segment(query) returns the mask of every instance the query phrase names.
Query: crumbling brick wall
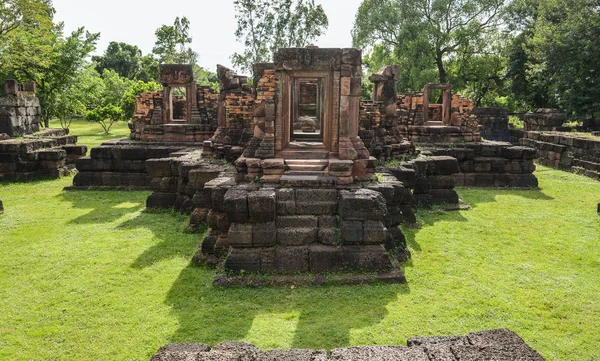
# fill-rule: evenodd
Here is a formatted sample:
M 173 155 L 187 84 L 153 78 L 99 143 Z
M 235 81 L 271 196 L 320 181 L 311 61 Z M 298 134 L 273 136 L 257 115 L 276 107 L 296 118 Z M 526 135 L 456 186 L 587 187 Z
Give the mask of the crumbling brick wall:
M 24 84 L 19 84 L 13 80 L 8 80 L 5 84 L 5 91 L 7 96 L 0 98 L 0 134 L 5 133 L 11 137 L 20 137 L 40 131 L 41 115 L 41 109 L 39 100 L 35 95 L 35 83 Z

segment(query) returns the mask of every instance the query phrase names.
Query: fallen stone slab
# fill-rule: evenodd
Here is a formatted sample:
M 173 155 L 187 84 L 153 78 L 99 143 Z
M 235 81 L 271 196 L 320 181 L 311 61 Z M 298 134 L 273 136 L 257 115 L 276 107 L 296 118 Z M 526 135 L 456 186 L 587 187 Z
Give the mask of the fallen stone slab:
M 330 351 L 303 349 L 261 351 L 254 345 L 242 342 L 223 342 L 212 348 L 204 344 L 173 344 L 162 347 L 150 361 L 227 361 L 231 360 L 242 361 L 375 361 L 467 361 L 473 360 L 516 361 L 544 361 L 543 357 L 529 346 L 515 333 L 507 329 L 498 329 L 471 333 L 465 336 L 450 336 L 414 337 L 408 340 L 408 347 L 399 346 L 352 347 L 335 349 Z

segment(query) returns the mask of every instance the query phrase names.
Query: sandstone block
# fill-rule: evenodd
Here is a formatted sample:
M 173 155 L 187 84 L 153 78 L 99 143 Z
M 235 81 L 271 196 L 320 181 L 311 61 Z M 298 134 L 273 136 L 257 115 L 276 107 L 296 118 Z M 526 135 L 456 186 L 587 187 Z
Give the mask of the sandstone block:
M 263 223 L 275 221 L 276 205 L 276 195 L 275 190 L 258 190 L 260 191 L 250 192 L 248 196 L 248 201 L 250 220 L 254 223 Z

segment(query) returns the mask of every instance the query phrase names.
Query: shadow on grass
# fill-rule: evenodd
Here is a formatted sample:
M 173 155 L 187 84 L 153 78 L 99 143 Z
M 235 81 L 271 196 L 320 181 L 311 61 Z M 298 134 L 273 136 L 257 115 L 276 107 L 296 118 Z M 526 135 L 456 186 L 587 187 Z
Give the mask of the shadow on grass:
M 145 210 L 138 216 L 121 224 L 119 229 L 146 229 L 152 232 L 154 236 L 159 242 L 146 250 L 132 263 L 131 267 L 139 269 L 151 266 L 156 263 L 164 260 L 179 257 L 191 259 L 204 237 L 205 231 L 190 232 L 186 226 L 190 216 L 170 211 L 151 211 Z M 165 225 L 166 222 L 160 222 L 166 218 L 172 218 L 168 223 L 173 223 L 177 222 L 177 228 L 173 228 Z
M 335 287 L 331 286 L 311 288 L 303 287 L 292 289 L 288 287 L 258 288 L 219 288 L 211 286 L 215 271 L 190 264 L 182 270 L 168 292 L 165 301 L 179 321 L 179 329 L 170 337 L 169 342 L 201 342 L 213 345 L 226 340 L 248 340 L 258 343 L 264 348 L 283 347 L 306 348 L 331 348 L 349 346 L 351 329 L 361 329 L 381 322 L 387 314 L 386 306 L 401 295 L 410 293 L 408 285 L 379 285 L 360 287 Z M 201 233 L 191 234 L 184 232 L 187 216 L 170 213 L 145 212 L 124 223 L 118 228 L 151 230 L 158 242 L 139 255 L 130 267 L 138 269 L 148 267 L 162 260 L 177 257 L 191 259 L 203 237 Z M 177 221 L 162 221 L 166 217 L 175 217 Z M 173 229 L 171 225 L 178 222 L 181 228 Z
M 554 197 L 549 196 L 544 193 L 543 189 L 515 189 L 515 190 L 500 188 L 467 188 L 463 187 L 457 188 L 457 192 L 463 201 L 473 208 L 475 208 L 480 204 L 497 202 L 497 196 L 509 195 L 516 196 L 531 200 L 542 201 L 549 201 L 554 200 Z
M 145 201 L 148 195 L 147 192 L 102 191 L 101 191 L 63 191 L 55 197 L 71 203 L 73 208 L 82 209 L 89 209 L 90 211 L 84 215 L 78 217 L 69 221 L 69 224 L 95 224 L 110 223 L 115 221 L 128 214 L 134 213 L 139 211 L 145 207 Z
M 179 328 L 169 341 L 174 342 L 201 342 L 214 344 L 227 340 L 247 340 L 260 343 L 263 348 L 282 347 L 277 341 L 284 343 L 283 347 L 302 348 L 330 348 L 349 346 L 351 330 L 365 328 L 381 322 L 387 315 L 386 305 L 395 300 L 401 295 L 410 292 L 407 285 L 384 285 L 348 287 L 284 288 L 234 288 L 224 289 L 211 287 L 212 272 L 191 265 L 182 271 L 169 292 L 165 300 L 179 320 Z M 289 334 L 285 335 L 287 329 Z

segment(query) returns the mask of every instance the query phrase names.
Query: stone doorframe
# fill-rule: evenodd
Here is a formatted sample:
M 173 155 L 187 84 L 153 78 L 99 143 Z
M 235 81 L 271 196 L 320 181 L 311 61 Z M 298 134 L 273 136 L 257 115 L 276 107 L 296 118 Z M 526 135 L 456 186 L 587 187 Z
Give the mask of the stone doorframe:
M 450 84 L 441 84 L 429 83 L 424 87 L 423 92 L 423 123 L 428 126 L 429 118 L 429 108 L 430 102 L 429 97 L 429 93 L 431 89 L 439 89 L 443 90 L 442 115 L 442 123 L 449 126 L 451 117 L 452 87 Z
M 338 139 L 339 119 L 335 115 L 340 113 L 335 111 L 337 108 L 339 112 L 339 88 L 337 94 L 335 91 L 335 74 L 336 72 L 339 85 L 339 72 L 329 71 L 287 71 L 283 70 L 278 72 L 278 92 L 280 95 L 278 100 L 277 115 L 275 121 L 276 142 L 275 147 L 276 152 L 285 150 L 291 141 L 291 130 L 294 113 L 293 94 L 295 93 L 292 88 L 300 79 L 318 79 L 323 82 L 322 108 L 323 145 L 332 153 L 338 153 Z
M 197 95 L 196 84 L 194 80 L 193 68 L 192 65 L 170 64 L 162 64 L 160 67 L 160 80 L 163 87 L 162 121 L 165 124 L 173 122 L 173 101 L 172 88 L 179 87 L 186 88 L 186 119 L 181 119 L 191 123 L 192 119 L 192 111 L 193 107 L 197 106 Z

